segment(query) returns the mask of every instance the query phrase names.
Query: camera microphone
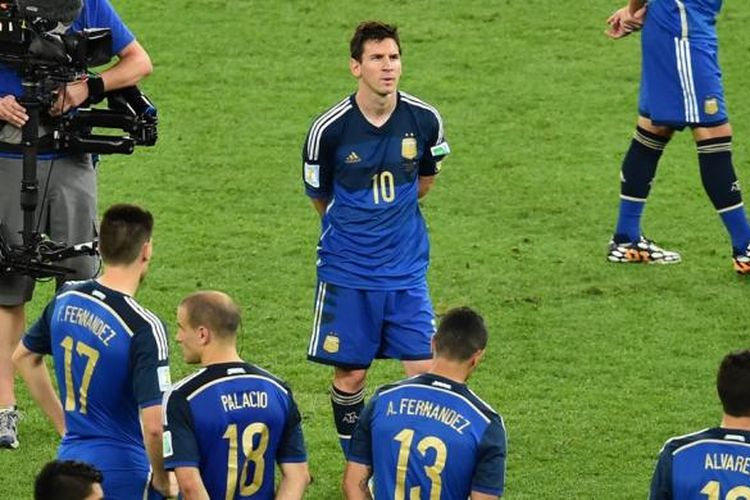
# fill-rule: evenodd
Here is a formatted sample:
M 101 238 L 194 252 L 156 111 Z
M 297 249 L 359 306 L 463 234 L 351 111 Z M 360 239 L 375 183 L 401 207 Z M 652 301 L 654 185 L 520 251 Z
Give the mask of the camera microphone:
M 30 17 L 34 17 L 43 18 L 55 22 L 66 24 L 72 23 L 81 11 L 83 4 L 82 0 L 17 0 L 18 7 L 22 15 Z

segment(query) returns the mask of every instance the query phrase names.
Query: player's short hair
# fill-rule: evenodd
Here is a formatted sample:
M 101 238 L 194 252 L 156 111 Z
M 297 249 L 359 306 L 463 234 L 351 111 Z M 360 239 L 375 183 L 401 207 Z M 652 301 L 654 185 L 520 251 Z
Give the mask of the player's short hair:
M 448 311 L 442 319 L 434 338 L 436 356 L 456 361 L 466 361 L 478 351 L 484 349 L 487 344 L 488 333 L 482 316 L 468 307 L 460 307 Z
M 99 238 L 99 250 L 105 263 L 111 265 L 125 265 L 132 264 L 137 259 L 144 244 L 151 239 L 154 221 L 152 214 L 147 210 L 135 205 L 125 204 L 116 204 L 107 209 L 101 222 Z
M 743 350 L 727 354 L 722 360 L 717 377 L 717 390 L 725 413 L 735 417 L 750 417 L 750 350 Z
M 180 306 L 185 309 L 187 322 L 192 329 L 201 326 L 205 326 L 223 338 L 235 337 L 241 325 L 241 309 L 230 296 L 222 292 L 214 291 L 200 291 L 189 295 L 181 301 Z
M 364 21 L 358 25 L 350 42 L 350 50 L 351 58 L 361 62 L 361 58 L 363 53 L 365 43 L 372 40 L 377 41 L 381 41 L 389 38 L 394 40 L 398 48 L 400 55 L 401 51 L 400 40 L 398 32 L 398 28 L 394 25 L 390 25 L 379 21 Z
M 45 464 L 36 479 L 34 489 L 34 500 L 83 500 L 92 493 L 92 485 L 96 483 L 102 483 L 103 477 L 102 473 L 93 466 L 83 462 L 70 460 L 61 461 L 57 460 Z

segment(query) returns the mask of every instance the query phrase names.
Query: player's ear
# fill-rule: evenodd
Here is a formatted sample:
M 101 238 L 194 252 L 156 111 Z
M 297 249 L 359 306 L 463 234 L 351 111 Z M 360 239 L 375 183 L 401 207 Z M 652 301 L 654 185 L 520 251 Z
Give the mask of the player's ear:
M 149 262 L 151 259 L 152 254 L 153 250 L 152 240 L 150 239 L 144 243 L 141 252 L 141 257 L 143 262 Z
M 476 351 L 472 356 L 471 360 L 471 364 L 472 368 L 476 368 L 476 367 L 480 362 L 483 359 L 486 349 L 483 349 Z
M 211 337 L 211 333 L 209 329 L 207 327 L 203 326 L 199 326 L 197 329 L 198 338 L 201 345 L 205 345 L 210 341 Z
M 350 58 L 349 62 L 350 70 L 352 74 L 355 78 L 360 78 L 361 76 L 361 62 L 354 58 Z

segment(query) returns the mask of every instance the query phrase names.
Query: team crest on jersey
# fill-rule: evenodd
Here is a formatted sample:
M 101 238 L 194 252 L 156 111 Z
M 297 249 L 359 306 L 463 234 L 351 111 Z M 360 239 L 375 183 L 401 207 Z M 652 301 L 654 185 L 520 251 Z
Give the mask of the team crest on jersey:
M 719 104 L 717 98 L 713 97 L 707 98 L 704 102 L 704 111 L 706 115 L 712 115 L 716 114 L 719 110 Z
M 340 347 L 340 339 L 334 334 L 336 333 L 330 332 L 325 338 L 323 345 L 323 349 L 327 352 L 332 354 L 338 352 Z
M 412 160 L 416 158 L 418 153 L 417 142 L 416 138 L 412 135 L 408 135 L 402 139 L 401 149 L 401 153 L 403 158 L 408 160 Z

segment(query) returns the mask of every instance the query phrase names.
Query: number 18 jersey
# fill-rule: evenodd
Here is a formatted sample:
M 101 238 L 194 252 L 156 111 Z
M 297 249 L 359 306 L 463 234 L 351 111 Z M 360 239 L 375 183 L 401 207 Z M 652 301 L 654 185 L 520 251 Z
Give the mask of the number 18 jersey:
M 350 444 L 348 460 L 373 467 L 375 499 L 466 499 L 472 491 L 500 496 L 504 488 L 505 464 L 507 445 L 503 419 L 463 384 L 431 374 L 424 374 L 379 389 L 362 412 Z

